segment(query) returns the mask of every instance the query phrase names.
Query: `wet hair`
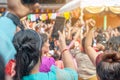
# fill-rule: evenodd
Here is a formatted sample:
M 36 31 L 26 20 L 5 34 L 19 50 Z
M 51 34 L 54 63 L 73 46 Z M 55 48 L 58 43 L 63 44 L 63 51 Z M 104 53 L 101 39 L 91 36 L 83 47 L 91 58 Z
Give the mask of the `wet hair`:
M 102 60 L 101 61 L 97 66 L 96 71 L 97 69 L 97 75 L 99 76 L 100 80 L 120 80 L 120 54 L 114 51 L 107 51 L 107 53 L 106 53 L 102 56 Z
M 5 80 L 5 64 L 2 56 L 0 54 L 0 80 Z
M 119 52 L 120 52 L 120 36 L 116 36 L 118 37 L 113 37 L 108 40 L 106 46 L 106 50 L 113 50 Z
M 41 53 L 40 53 L 42 46 L 42 40 L 40 35 L 38 35 L 38 33 L 32 30 L 31 30 L 27 29 L 29 30 L 18 31 L 20 32 L 16 33 L 13 39 L 13 43 L 17 52 L 15 56 L 16 64 L 15 71 L 16 69 L 16 74 L 14 78 L 14 80 L 21 80 L 22 77 L 28 75 L 37 63 L 38 63 L 39 59 L 41 59 Z

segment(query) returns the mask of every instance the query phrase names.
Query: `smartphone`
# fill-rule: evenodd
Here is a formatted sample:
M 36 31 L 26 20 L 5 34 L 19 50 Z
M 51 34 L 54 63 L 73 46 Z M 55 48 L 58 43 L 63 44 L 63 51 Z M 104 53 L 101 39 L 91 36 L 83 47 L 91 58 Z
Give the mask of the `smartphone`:
M 58 40 L 59 36 L 58 31 L 59 31 L 63 32 L 65 24 L 65 18 L 63 17 L 56 17 L 55 23 L 53 27 L 52 37 L 54 40 L 54 38 Z

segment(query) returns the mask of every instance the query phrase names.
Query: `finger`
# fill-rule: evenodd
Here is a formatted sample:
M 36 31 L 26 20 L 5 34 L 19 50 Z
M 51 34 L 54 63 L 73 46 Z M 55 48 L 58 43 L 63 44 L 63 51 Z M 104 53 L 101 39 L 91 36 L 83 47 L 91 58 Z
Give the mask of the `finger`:
M 63 30 L 63 35 L 65 38 L 65 30 Z
M 59 30 L 58 32 L 59 36 L 62 34 Z

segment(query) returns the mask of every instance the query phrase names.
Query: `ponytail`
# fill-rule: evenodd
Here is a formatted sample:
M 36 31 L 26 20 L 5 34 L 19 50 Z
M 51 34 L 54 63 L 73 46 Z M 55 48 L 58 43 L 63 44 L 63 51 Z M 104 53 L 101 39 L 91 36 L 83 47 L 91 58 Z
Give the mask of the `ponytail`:
M 42 43 L 41 36 L 38 35 L 35 31 L 31 30 L 25 30 L 21 31 L 17 33 L 16 34 L 13 40 L 14 45 L 16 49 L 17 53 L 15 56 L 16 61 L 16 65 L 15 70 L 16 70 L 16 74 L 14 78 L 14 80 L 21 80 L 23 77 L 24 76 L 28 75 L 34 67 L 38 62 L 40 57 L 41 57 L 41 54 L 39 53 L 41 48 Z

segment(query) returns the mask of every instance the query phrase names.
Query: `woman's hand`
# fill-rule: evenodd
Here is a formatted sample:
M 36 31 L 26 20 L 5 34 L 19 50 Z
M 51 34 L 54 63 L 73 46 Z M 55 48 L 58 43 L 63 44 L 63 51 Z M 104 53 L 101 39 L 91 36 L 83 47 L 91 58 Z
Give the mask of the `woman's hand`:
M 66 44 L 65 37 L 65 31 L 63 31 L 63 33 L 59 31 L 58 30 L 59 38 L 59 46 L 61 51 L 66 48 Z

